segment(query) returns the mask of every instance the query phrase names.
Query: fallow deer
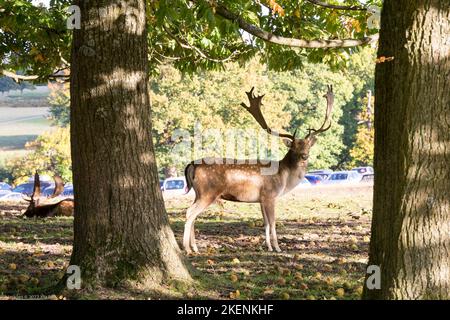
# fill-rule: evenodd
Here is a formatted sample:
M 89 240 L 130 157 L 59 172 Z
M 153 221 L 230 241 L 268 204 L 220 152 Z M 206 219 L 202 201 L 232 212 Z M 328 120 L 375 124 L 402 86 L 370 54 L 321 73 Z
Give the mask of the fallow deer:
M 29 202 L 29 205 L 23 215 L 29 218 L 34 217 L 38 217 L 42 218 L 46 217 L 63 216 L 72 216 L 74 211 L 74 203 L 73 199 L 67 198 L 51 203 L 41 203 L 41 192 L 39 175 L 36 171 L 35 175 L 33 193 L 29 199 L 24 198 L 25 201 Z M 64 192 L 64 185 L 63 181 L 60 177 L 55 175 L 54 177 L 55 185 L 54 191 L 52 195 L 46 199 L 52 199 L 57 197 Z
M 296 187 L 306 174 L 310 149 L 316 141 L 316 136 L 331 127 L 331 116 L 334 100 L 332 86 L 328 86 L 328 91 L 324 96 L 327 102 L 325 119 L 320 129 L 309 129 L 309 132 L 304 139 L 296 138 L 296 134 L 280 134 L 272 130 L 267 124 L 261 111 L 262 99 L 264 95 L 255 96 L 252 89 L 246 93 L 250 103 L 250 107 L 243 103 L 241 104 L 253 117 L 262 128 L 268 133 L 282 138 L 289 150 L 282 160 L 274 162 L 265 162 L 258 160 L 241 164 L 242 160 L 217 159 L 214 161 L 203 159 L 191 162 L 185 169 L 185 173 L 188 189 L 194 188 L 195 194 L 195 202 L 187 209 L 183 240 L 183 245 L 187 253 L 191 253 L 191 247 L 195 252 L 199 252 L 195 240 L 194 222 L 197 216 L 211 204 L 220 199 L 237 202 L 260 203 L 265 226 L 265 240 L 269 251 L 273 251 L 271 241 L 276 251 L 281 251 L 278 244 L 275 223 L 275 199 Z M 275 173 L 270 175 L 262 174 L 263 170 L 275 165 L 277 169 Z

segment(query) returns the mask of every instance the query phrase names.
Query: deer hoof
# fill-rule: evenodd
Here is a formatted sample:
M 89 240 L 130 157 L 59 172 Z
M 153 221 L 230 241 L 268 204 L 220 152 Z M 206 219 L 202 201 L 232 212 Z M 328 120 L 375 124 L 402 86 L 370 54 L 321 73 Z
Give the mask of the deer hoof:
M 197 246 L 196 245 L 192 247 L 193 251 L 196 253 L 200 252 L 199 251 Z
M 277 250 L 275 251 L 279 253 L 283 251 L 278 247 L 274 249 Z

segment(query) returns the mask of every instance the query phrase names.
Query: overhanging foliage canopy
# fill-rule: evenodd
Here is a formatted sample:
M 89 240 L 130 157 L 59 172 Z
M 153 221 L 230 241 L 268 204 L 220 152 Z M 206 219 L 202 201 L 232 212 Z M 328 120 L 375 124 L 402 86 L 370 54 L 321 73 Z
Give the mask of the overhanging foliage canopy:
M 155 72 L 160 62 L 169 60 L 182 71 L 192 72 L 198 69 L 216 69 L 222 67 L 224 62 L 235 60 L 241 62 L 247 61 L 258 53 L 271 69 L 284 70 L 299 68 L 305 61 L 314 62 L 325 62 L 334 67 L 342 66 L 349 54 L 357 50 L 359 46 L 373 42 L 377 37 L 377 30 L 368 28 L 367 22 L 372 13 L 366 9 L 372 5 L 381 5 L 381 0 L 369 0 L 362 4 L 354 0 L 341 1 L 331 0 L 301 0 L 297 1 L 285 0 L 154 0 L 147 3 L 151 70 Z M 29 79 L 46 79 L 50 76 L 60 76 L 59 70 L 69 68 L 70 47 L 72 31 L 67 29 L 66 21 L 69 15 L 66 9 L 73 3 L 69 0 L 49 0 L 49 7 L 32 5 L 31 0 L 0 0 L 0 57 L 2 61 L 0 72 L 17 80 L 26 76 L 14 76 L 16 70 L 25 70 Z M 117 0 L 116 6 L 125 17 L 133 14 L 132 8 Z M 87 13 L 81 12 L 81 19 Z M 105 10 L 112 9 L 110 4 Z

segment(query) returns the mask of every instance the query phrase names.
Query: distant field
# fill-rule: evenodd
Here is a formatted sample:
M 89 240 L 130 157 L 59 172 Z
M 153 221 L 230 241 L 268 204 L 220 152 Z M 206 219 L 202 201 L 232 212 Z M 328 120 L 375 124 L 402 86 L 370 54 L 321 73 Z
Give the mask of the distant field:
M 49 107 L 48 103 L 47 98 L 50 92 L 47 86 L 38 86 L 33 90 L 24 90 L 21 94 L 21 92 L 17 90 L 11 91 L 0 96 L 0 107 L 13 107 L 17 108 L 30 107 Z
M 0 96 L 0 168 L 4 166 L 5 160 L 14 157 L 21 156 L 27 153 L 24 147 L 26 142 L 34 140 L 40 134 L 51 129 L 50 122 L 47 118 L 48 112 L 48 106 L 47 97 L 49 92 L 47 88 L 38 87 L 36 90 L 25 90 L 22 95 L 19 91 L 12 91 L 7 95 Z

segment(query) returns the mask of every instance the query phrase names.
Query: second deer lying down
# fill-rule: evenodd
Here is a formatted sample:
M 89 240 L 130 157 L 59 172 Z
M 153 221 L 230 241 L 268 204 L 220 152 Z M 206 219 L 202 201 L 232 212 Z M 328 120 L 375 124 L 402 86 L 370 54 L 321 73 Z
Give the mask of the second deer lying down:
M 38 217 L 42 218 L 46 217 L 63 216 L 72 216 L 74 209 L 74 203 L 73 199 L 68 198 L 55 202 L 51 202 L 49 200 L 57 197 L 64 192 L 64 184 L 62 180 L 59 176 L 54 176 L 55 186 L 54 191 L 52 195 L 42 202 L 41 196 L 40 181 L 38 173 L 35 174 L 33 192 L 30 199 L 23 199 L 30 203 L 24 214 L 25 216 L 30 218 L 33 217 Z
M 195 240 L 194 221 L 199 214 L 218 199 L 222 199 L 237 202 L 260 203 L 265 226 L 266 243 L 269 251 L 273 251 L 272 244 L 277 252 L 281 251 L 278 244 L 275 225 L 275 199 L 296 187 L 306 174 L 310 149 L 316 141 L 316 136 L 331 127 L 331 113 L 334 101 L 332 86 L 328 86 L 328 91 L 324 96 L 327 101 L 327 107 L 325 119 L 320 129 L 310 129 L 308 135 L 301 140 L 290 134 L 279 134 L 271 130 L 264 118 L 261 111 L 261 103 L 263 96 L 255 96 L 252 89 L 247 94 L 250 103 L 249 107 L 243 103 L 241 104 L 255 119 L 264 130 L 271 134 L 281 137 L 289 150 L 282 160 L 270 163 L 258 161 L 243 163 L 237 160 L 218 159 L 219 161 L 204 160 L 191 162 L 185 169 L 188 189 L 194 188 L 196 196 L 194 203 L 187 211 L 186 216 L 187 220 L 184 228 L 183 245 L 186 251 L 190 253 L 191 249 L 198 252 Z M 279 169 L 272 174 L 263 174 L 264 170 L 275 167 Z

